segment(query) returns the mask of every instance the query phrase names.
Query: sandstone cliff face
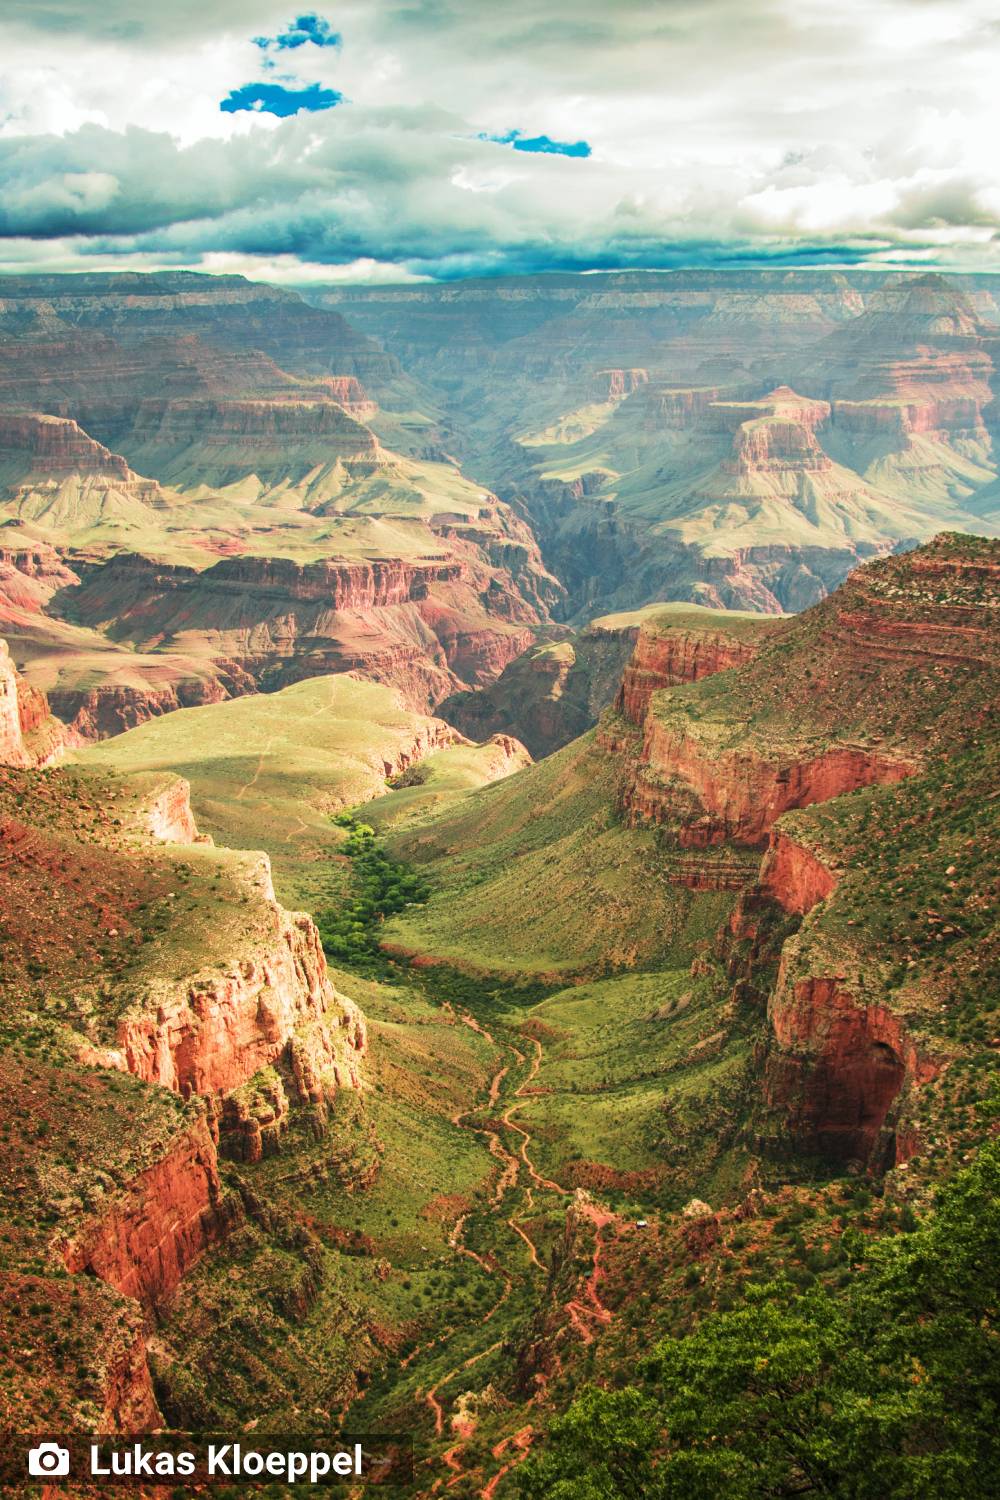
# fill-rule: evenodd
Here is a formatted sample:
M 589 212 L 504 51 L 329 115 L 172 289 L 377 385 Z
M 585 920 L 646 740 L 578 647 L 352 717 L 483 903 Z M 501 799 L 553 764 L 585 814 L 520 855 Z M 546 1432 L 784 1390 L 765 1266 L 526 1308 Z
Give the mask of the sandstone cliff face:
M 149 981 L 129 996 L 129 1008 L 118 1024 L 115 1048 L 93 1058 L 187 1096 L 224 1094 L 238 1087 L 260 1069 L 288 1055 L 301 1100 L 320 1104 L 340 1087 L 360 1088 L 360 1063 L 366 1047 L 364 1019 L 353 1003 L 332 988 L 316 926 L 306 914 L 286 912 L 274 899 L 268 860 L 259 856 L 257 886 L 264 903 L 264 933 L 256 936 L 253 953 L 233 953 L 228 968 L 197 975 L 183 982 Z M 162 824 L 186 835 L 191 829 L 177 808 L 161 811 Z
M 114 986 L 113 1001 L 123 1008 L 112 1045 L 100 1045 L 101 1027 L 72 1041 L 73 1058 L 48 1067 L 52 1083 L 77 1069 L 64 1092 L 45 1087 L 51 1115 L 33 1184 L 46 1211 L 59 1204 L 60 1228 L 45 1243 L 71 1275 L 92 1278 L 140 1305 L 148 1328 L 164 1310 L 187 1271 L 245 1218 L 242 1196 L 223 1190 L 216 1159 L 220 1140 L 227 1153 L 249 1161 L 278 1145 L 291 1101 L 305 1105 L 319 1130 L 326 1122 L 328 1103 L 339 1088 L 359 1089 L 366 1042 L 364 1019 L 355 1005 L 332 988 L 317 931 L 308 915 L 287 913 L 275 900 L 267 858 L 201 851 L 196 867 L 189 849 L 175 864 L 159 861 L 156 869 L 176 871 L 159 886 L 159 896 L 172 902 L 174 880 L 224 870 L 231 883 L 225 926 L 189 937 L 182 917 L 173 920 L 181 946 L 140 955 L 131 968 L 105 969 Z M 184 780 L 152 776 L 105 788 L 119 817 L 97 814 L 97 837 L 111 839 L 106 854 L 117 847 L 124 826 L 133 862 L 135 836 L 190 843 L 198 838 Z M 161 1424 L 137 1321 L 123 1338 L 119 1316 L 116 1340 L 93 1361 L 104 1430 L 145 1430 Z M 17 1099 L 32 1100 L 45 1084 L 18 1054 L 0 1048 L 4 1089 Z M 75 1167 L 76 1132 L 94 1116 L 102 1122 L 95 1132 L 90 1175 L 78 1176 Z M 178 963 L 191 963 L 191 944 L 208 953 L 204 969 L 183 980 L 172 978 Z M 109 1068 L 129 1073 L 155 1088 L 123 1091 L 106 1080 Z M 253 1079 L 266 1064 L 280 1062 L 281 1072 Z M 79 826 L 93 840 L 95 827 L 82 814 Z M 52 1097 L 69 1102 L 51 1120 Z M 232 1096 L 246 1083 L 247 1099 Z
M 676 628 L 670 630 L 641 627 L 631 659 L 624 672 L 615 707 L 637 726 L 643 725 L 653 692 L 665 687 L 695 681 L 719 671 L 741 665 L 752 658 L 758 648 L 752 640 L 741 640 L 722 629 Z
M 82 1224 L 62 1246 L 62 1256 L 68 1272 L 92 1274 L 153 1310 L 174 1291 L 186 1271 L 225 1230 L 225 1218 L 214 1143 L 204 1118 L 184 1133 L 158 1162 L 127 1185 L 127 1191 L 110 1206 L 108 1211 Z
M 55 548 L 45 543 L 20 541 L 15 544 L 0 546 L 0 611 L 22 610 L 32 613 L 42 608 L 56 591 L 79 582 L 78 576 L 68 567 Z
M 199 837 L 190 801 L 190 785 L 184 778 L 171 776 L 164 788 L 149 800 L 147 816 L 148 829 L 154 838 L 162 841 L 182 844 L 193 843 Z
M 620 401 L 650 381 L 648 371 L 643 368 L 619 369 L 598 370 L 593 379 L 593 394 L 599 401 Z
M 0 640 L 0 764 L 21 767 L 49 764 L 60 757 L 65 747 L 65 739 L 61 728 L 49 715 L 46 697 L 23 680 L 13 667 L 5 641 Z
M 758 881 L 761 892 L 775 901 L 788 913 L 804 915 L 820 902 L 829 898 L 837 888 L 838 876 L 821 858 L 818 852 L 809 848 L 783 830 L 772 829 L 768 848 L 761 865 Z
M 245 692 L 248 681 L 269 690 L 309 677 L 352 670 L 401 690 L 409 706 L 424 711 L 461 685 L 487 683 L 529 644 L 538 613 L 522 598 L 510 578 L 484 567 L 482 556 L 467 546 L 451 558 L 419 564 L 399 560 L 295 562 L 278 558 L 227 558 L 201 572 L 189 567 L 159 564 L 140 556 L 122 555 L 87 571 L 70 604 L 75 620 L 152 652 L 171 644 L 205 654 L 203 642 L 211 643 L 210 661 L 223 687 Z
M 748 745 L 719 749 L 699 735 L 651 714 L 647 717 L 640 760 L 633 783 L 624 792 L 624 806 L 634 823 L 657 823 L 681 816 L 680 846 L 696 849 L 728 841 L 762 847 L 776 819 L 783 813 L 872 785 L 900 780 L 912 773 L 915 766 L 899 757 L 858 746 L 836 745 L 822 752 L 759 753 Z
M 373 432 L 336 400 L 294 399 L 290 395 L 281 399 L 235 398 L 216 400 L 172 398 L 143 400 L 137 410 L 130 430 L 122 442 L 138 470 L 156 475 L 157 479 L 181 485 L 226 485 L 253 473 L 261 481 L 300 480 L 314 468 L 339 461 L 368 463 L 369 469 L 382 462 L 381 449 Z
M 101 1416 L 96 1430 L 103 1434 L 114 1433 L 145 1435 L 161 1426 L 163 1419 L 158 1407 L 152 1384 L 145 1341 L 141 1330 L 136 1330 L 131 1338 L 123 1341 L 121 1347 L 106 1365 Z
M 355 376 L 330 376 L 323 383 L 325 388 L 333 399 L 360 422 L 369 422 L 377 413 L 377 404 L 371 400 L 360 381 Z
M 0 409 L 0 472 L 23 465 L 25 469 L 41 469 L 46 475 L 77 474 L 103 475 L 127 482 L 134 478 L 125 459 L 94 440 L 72 419 L 33 413 L 6 412 Z
M 48 694 L 50 706 L 62 721 L 83 740 L 101 740 L 124 732 L 155 717 L 183 708 L 224 701 L 237 693 L 236 684 L 244 691 L 255 691 L 255 686 L 250 676 L 238 669 L 235 673 L 226 672 L 225 676 L 196 678 L 163 687 L 108 683 L 86 688 L 56 688 Z
M 905 1160 L 918 1148 L 914 1132 L 894 1128 L 910 1092 L 931 1081 L 942 1066 L 908 1031 L 903 1019 L 883 1004 L 865 1002 L 857 979 L 851 980 L 844 973 L 800 975 L 797 939 L 785 944 L 777 982 L 767 1009 L 774 1040 L 766 1060 L 764 1081 L 765 1103 L 783 1117 L 783 1135 L 796 1149 L 842 1162 L 856 1162 L 882 1171 Z
M 17 674 L 10 660 L 6 642 L 1 642 L 0 647 L 0 763 L 15 766 L 26 766 L 31 764 L 31 758 L 24 745 L 21 723 Z

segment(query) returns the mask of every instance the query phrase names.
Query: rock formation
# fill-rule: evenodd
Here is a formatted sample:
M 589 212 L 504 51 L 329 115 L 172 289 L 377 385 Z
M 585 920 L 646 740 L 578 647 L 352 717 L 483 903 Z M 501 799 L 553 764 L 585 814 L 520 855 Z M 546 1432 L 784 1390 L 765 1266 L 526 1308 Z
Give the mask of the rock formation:
M 789 809 L 804 807 L 872 785 L 901 780 L 916 769 L 911 761 L 859 746 L 841 745 L 814 755 L 795 745 L 773 755 L 747 748 L 721 749 L 697 731 L 690 732 L 651 717 L 645 726 L 640 768 L 624 799 L 627 812 L 637 822 L 663 822 L 682 809 L 682 825 L 679 836 L 682 847 L 699 848 L 727 842 L 761 847 L 778 818 Z
M 676 614 L 665 608 L 662 614 L 654 614 L 640 627 L 634 651 L 625 668 L 615 703 L 616 709 L 635 725 L 642 727 L 653 693 L 665 687 L 697 681 L 716 672 L 738 666 L 753 658 L 765 626 L 754 628 L 739 620 L 728 621 L 724 613 L 705 613 L 704 621 L 699 621 L 693 610 Z
M 780 1118 L 783 1141 L 801 1151 L 843 1163 L 852 1162 L 884 1170 L 906 1160 L 917 1144 L 914 1138 L 889 1126 L 890 1114 L 897 1115 L 908 1091 L 933 1080 L 942 1065 L 909 1032 L 904 1020 L 885 1005 L 865 1003 L 864 985 L 843 975 L 797 977 L 795 943 L 786 943 L 778 979 L 767 1009 L 774 1040 L 763 1075 L 765 1106 Z
M 95 630 L 111 630 L 119 642 L 131 641 L 140 653 L 167 645 L 192 654 L 202 640 L 211 640 L 220 680 L 252 680 L 272 690 L 305 677 L 353 670 L 399 689 L 413 707 L 422 709 L 439 701 L 459 682 L 487 682 L 529 643 L 535 614 L 510 582 L 482 567 L 481 561 L 467 554 L 434 562 L 413 564 L 402 560 L 300 563 L 285 559 L 227 558 L 206 570 L 157 564 L 144 557 L 122 555 L 86 571 L 81 586 L 64 604 L 76 622 Z
M 73 1419 L 129 1432 L 160 1424 L 135 1302 L 149 1327 L 165 1311 L 185 1274 L 246 1217 L 243 1202 L 219 1177 L 218 1136 L 231 1143 L 241 1111 L 226 1098 L 271 1063 L 280 1066 L 293 1104 L 308 1110 L 317 1135 L 326 1125 L 328 1103 L 340 1089 L 359 1090 L 366 1042 L 364 1019 L 355 1005 L 332 988 L 315 926 L 307 915 L 286 912 L 275 900 L 266 856 L 232 855 L 199 840 L 184 780 L 158 775 L 111 781 L 72 769 L 38 773 L 28 749 L 39 725 L 22 730 L 16 676 L 5 654 L 0 661 L 3 734 L 0 833 L 7 974 L 0 1086 L 22 1125 L 2 1142 L 4 1195 L 19 1192 L 18 1224 L 29 1223 L 33 1237 L 11 1249 L 14 1266 L 56 1256 L 71 1280 L 38 1282 L 38 1307 L 47 1308 L 77 1281 L 121 1295 L 105 1312 L 115 1337 L 88 1332 L 76 1311 L 96 1395 L 94 1409 Z M 40 1060 L 22 1049 L 11 1027 L 30 1030 L 38 1013 L 53 1007 L 74 1021 L 61 1026 Z M 45 900 L 52 930 L 47 943 L 33 918 L 38 899 Z M 184 916 L 174 904 L 193 880 L 197 899 Z M 0 1282 L 0 1321 L 11 1284 L 7 1264 Z M 183 840 L 154 853 L 154 841 Z M 45 1122 L 35 1134 L 40 1100 Z M 224 918 L 210 911 L 221 898 Z M 26 822 L 7 815 L 22 808 Z
M 862 560 L 927 538 L 944 527 L 985 531 L 976 497 L 996 473 L 992 444 L 996 305 L 988 291 L 934 276 L 860 278 L 849 273 L 684 271 L 631 278 L 621 274 L 490 287 L 316 290 L 315 299 L 342 309 L 392 349 L 445 399 L 465 456 L 501 493 L 521 496 L 551 566 L 568 588 L 572 621 L 669 597 L 729 608 L 801 611 L 825 596 Z
M 144 1080 L 177 1090 L 184 1095 L 226 1093 L 238 1087 L 261 1068 L 289 1052 L 302 1102 L 322 1103 L 340 1087 L 360 1087 L 359 1063 L 365 1048 L 365 1024 L 353 1004 L 331 988 L 316 928 L 306 914 L 288 914 L 272 900 L 273 936 L 259 959 L 235 955 L 229 973 L 196 976 L 178 988 L 159 982 L 130 998 L 129 1015 L 119 1023 L 115 1047 L 107 1056 Z
M 849 854 L 836 809 L 846 794 L 869 788 L 912 787 L 915 807 L 937 783 L 933 766 L 989 742 L 981 739 L 996 695 L 998 567 L 995 544 L 947 535 L 915 553 L 869 565 L 815 610 L 757 636 L 742 664 L 700 683 L 685 632 L 673 641 L 660 620 L 642 630 L 615 709 L 601 726 L 600 741 L 625 764 L 622 804 L 631 821 L 661 826 L 664 876 L 695 889 L 732 889 L 741 893 L 718 946 L 738 1003 L 766 1006 L 770 1036 L 763 1060 L 763 1140 L 769 1149 L 802 1153 L 880 1171 L 905 1161 L 921 1148 L 921 1092 L 948 1064 L 950 1048 L 929 1038 L 922 1017 L 890 995 L 886 971 L 900 947 L 865 949 L 864 901 L 857 896 L 859 875 L 871 858 L 864 833 Z M 693 675 L 689 687 L 646 680 L 651 650 L 673 671 L 679 660 Z M 961 929 L 945 921 L 929 907 L 927 918 L 945 938 Z M 737 853 L 740 848 L 764 851 L 758 867 Z M 890 813 L 886 836 L 893 838 L 901 813 Z M 928 710 L 928 699 L 942 703 L 940 717 Z
M 761 865 L 758 880 L 761 892 L 776 902 L 784 911 L 802 916 L 833 894 L 837 885 L 837 874 L 823 859 L 819 851 L 810 848 L 780 827 L 771 829 L 769 845 Z
M 226 1226 L 222 1187 L 218 1175 L 215 1146 L 204 1118 L 180 1136 L 159 1161 L 128 1183 L 125 1191 L 104 1212 L 80 1224 L 62 1246 L 62 1258 L 70 1274 L 85 1273 L 96 1276 L 120 1292 L 153 1310 L 163 1303 L 176 1288 L 185 1271 L 221 1236 Z
M 48 764 L 58 759 L 65 748 L 66 739 L 62 726 L 50 715 L 45 696 L 31 686 L 16 672 L 11 661 L 6 641 L 0 640 L 0 765 L 27 766 Z
M 639 628 L 635 620 L 624 616 L 595 620 L 575 636 L 534 646 L 512 660 L 492 683 L 476 691 L 456 694 L 439 705 L 438 712 L 475 740 L 495 734 L 514 734 L 536 759 L 551 753 L 590 728 L 611 700 Z

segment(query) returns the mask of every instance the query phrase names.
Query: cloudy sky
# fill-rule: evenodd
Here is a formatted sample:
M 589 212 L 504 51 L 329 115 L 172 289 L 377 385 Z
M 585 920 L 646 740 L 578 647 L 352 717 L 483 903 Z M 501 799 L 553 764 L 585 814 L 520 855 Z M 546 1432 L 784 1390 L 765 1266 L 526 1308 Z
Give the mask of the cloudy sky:
M 994 0 L 408 0 L 350 0 L 315 10 L 262 0 L 0 0 L 0 270 L 189 267 L 289 280 L 438 278 L 565 268 L 756 262 L 922 264 L 1000 270 L 1000 24 Z

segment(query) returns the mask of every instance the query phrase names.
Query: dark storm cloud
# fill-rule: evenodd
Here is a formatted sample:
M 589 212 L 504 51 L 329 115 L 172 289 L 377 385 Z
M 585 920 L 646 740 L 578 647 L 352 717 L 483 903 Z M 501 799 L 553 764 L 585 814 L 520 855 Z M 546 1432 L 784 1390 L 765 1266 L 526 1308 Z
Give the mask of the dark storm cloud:
M 68 235 L 138 235 L 175 223 L 210 223 L 250 204 L 288 202 L 313 184 L 310 174 L 290 164 L 280 166 L 265 159 L 250 140 L 202 142 L 183 150 L 170 135 L 134 129 L 121 133 L 90 125 L 63 137 L 0 138 L 0 235 L 50 238 Z

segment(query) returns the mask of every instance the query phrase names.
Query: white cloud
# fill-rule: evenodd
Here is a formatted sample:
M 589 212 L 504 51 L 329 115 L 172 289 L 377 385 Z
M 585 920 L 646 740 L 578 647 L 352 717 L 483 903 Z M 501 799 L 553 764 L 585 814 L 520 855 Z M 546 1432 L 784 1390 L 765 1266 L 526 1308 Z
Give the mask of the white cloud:
M 253 265 L 390 266 L 405 272 L 637 261 L 784 249 L 802 243 L 874 254 L 990 257 L 1000 220 L 1000 100 L 996 86 L 1000 34 L 988 0 L 764 0 L 749 7 L 741 0 L 555 0 L 542 11 L 534 0 L 466 0 L 452 5 L 390 0 L 344 0 L 329 12 L 344 49 L 305 47 L 281 55 L 300 81 L 338 89 L 351 103 L 284 122 L 263 114 L 223 114 L 217 105 L 231 89 L 263 76 L 253 34 L 273 35 L 293 17 L 293 5 L 225 0 L 151 7 L 138 0 L 39 0 L 0 28 L 0 226 L 8 235 L 57 240 L 64 255 L 82 260 L 164 256 L 203 266 L 208 256 L 236 256 Z M 592 144 L 586 161 L 520 153 L 474 139 L 511 130 Z

